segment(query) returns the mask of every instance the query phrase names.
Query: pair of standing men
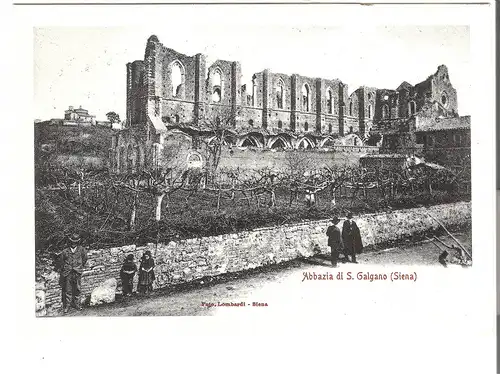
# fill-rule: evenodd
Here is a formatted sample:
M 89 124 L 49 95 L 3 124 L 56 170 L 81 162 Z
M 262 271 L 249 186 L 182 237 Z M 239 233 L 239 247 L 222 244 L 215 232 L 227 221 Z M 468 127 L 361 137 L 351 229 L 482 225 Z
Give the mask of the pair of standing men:
M 343 223 L 342 232 L 340 230 L 337 225 L 341 220 L 337 217 L 333 217 L 332 221 L 333 225 L 329 226 L 326 234 L 328 237 L 328 244 L 331 248 L 332 262 L 332 266 L 336 267 L 337 265 L 339 253 L 343 252 L 345 261 L 349 261 L 349 254 L 351 257 L 353 263 L 357 263 L 355 255 L 361 253 L 363 247 L 359 229 L 356 223 L 354 222 L 352 213 L 348 213 L 347 218 Z

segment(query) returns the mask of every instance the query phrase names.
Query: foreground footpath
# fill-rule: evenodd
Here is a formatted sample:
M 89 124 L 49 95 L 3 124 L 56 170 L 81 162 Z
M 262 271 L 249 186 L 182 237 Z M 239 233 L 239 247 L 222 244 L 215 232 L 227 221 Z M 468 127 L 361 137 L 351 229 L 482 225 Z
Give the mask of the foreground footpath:
M 291 261 L 284 269 L 264 269 L 259 273 L 249 275 L 222 283 L 210 285 L 202 284 L 190 290 L 171 292 L 160 289 L 149 296 L 133 296 L 124 300 L 118 300 L 113 304 L 86 308 L 80 312 L 72 311 L 66 316 L 201 316 L 252 313 L 261 313 L 265 310 L 284 311 L 306 306 L 310 308 L 322 305 L 326 293 L 332 298 L 347 296 L 358 289 L 352 287 L 371 287 L 378 292 L 387 292 L 387 283 L 405 284 L 409 285 L 419 281 L 418 275 L 431 269 L 446 272 L 455 271 L 456 267 L 444 268 L 438 261 L 440 251 L 430 240 L 375 252 L 369 252 L 358 256 L 359 264 L 339 263 L 338 268 L 332 268 L 326 258 L 318 258 Z M 467 248 L 471 248 L 472 239 L 470 231 L 454 234 Z M 455 243 L 448 237 L 442 237 L 443 242 L 450 245 Z M 345 287 L 338 286 L 344 283 Z

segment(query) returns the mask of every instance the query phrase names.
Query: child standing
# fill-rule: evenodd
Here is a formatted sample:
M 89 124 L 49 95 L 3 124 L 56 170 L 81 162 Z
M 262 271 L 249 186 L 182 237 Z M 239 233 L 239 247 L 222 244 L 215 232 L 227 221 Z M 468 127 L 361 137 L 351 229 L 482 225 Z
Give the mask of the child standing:
M 149 250 L 144 253 L 142 257 L 141 262 L 139 269 L 139 273 L 138 292 L 142 294 L 151 292 L 153 288 L 152 287 L 153 282 L 155 279 L 154 268 L 155 264 L 150 252 Z
M 123 296 L 131 296 L 133 288 L 133 280 L 134 276 L 137 271 L 137 267 L 135 263 L 133 254 L 129 254 L 125 259 L 120 272 L 121 282 L 122 280 L 122 288 Z

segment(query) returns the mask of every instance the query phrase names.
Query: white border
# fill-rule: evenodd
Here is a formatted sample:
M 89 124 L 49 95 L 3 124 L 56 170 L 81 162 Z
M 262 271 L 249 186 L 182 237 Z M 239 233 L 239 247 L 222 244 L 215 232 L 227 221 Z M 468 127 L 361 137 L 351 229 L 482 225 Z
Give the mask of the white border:
M 17 335 L 10 339 L 10 348 L 16 347 L 14 368 L 8 368 L 6 372 L 62 373 L 70 366 L 72 372 L 124 372 L 153 370 L 193 372 L 198 371 L 308 371 L 323 370 L 343 372 L 410 372 L 489 373 L 494 371 L 495 335 L 494 243 L 495 238 L 494 161 L 494 6 L 415 6 L 336 6 L 330 5 L 298 6 L 259 6 L 255 8 L 243 5 L 218 7 L 199 6 L 179 7 L 15 7 L 3 33 L 10 42 L 2 54 L 4 68 L 2 102 L 8 103 L 2 137 L 3 165 L 6 177 L 3 186 L 6 210 L 1 225 L 9 235 L 4 245 L 4 307 L 12 313 Z M 243 19 L 265 24 L 279 20 L 284 26 L 311 23 L 318 25 L 335 23 L 355 27 L 365 24 L 454 24 L 471 26 L 472 69 L 470 76 L 477 102 L 471 113 L 473 150 L 473 226 L 474 266 L 468 271 L 457 273 L 429 269 L 420 271 L 422 281 L 407 291 L 414 301 L 410 304 L 393 299 L 389 290 L 379 296 L 371 294 L 369 287 L 340 302 L 363 306 L 367 297 L 373 299 L 372 308 L 359 310 L 355 315 L 342 316 L 320 308 L 313 315 L 296 315 L 292 309 L 288 315 L 270 319 L 261 316 L 248 320 L 192 317 L 174 318 L 105 318 L 35 319 L 33 288 L 33 140 L 31 106 L 33 86 L 33 26 L 138 26 L 163 22 L 187 13 L 191 21 L 202 20 L 211 12 L 218 12 L 230 24 L 237 25 Z

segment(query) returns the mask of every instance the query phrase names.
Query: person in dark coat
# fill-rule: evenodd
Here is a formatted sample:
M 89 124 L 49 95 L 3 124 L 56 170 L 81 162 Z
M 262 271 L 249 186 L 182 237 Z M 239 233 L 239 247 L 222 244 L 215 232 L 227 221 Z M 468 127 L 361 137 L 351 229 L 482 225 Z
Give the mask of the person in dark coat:
M 343 250 L 343 244 L 340 229 L 336 226 L 341 220 L 337 217 L 332 217 L 332 225 L 328 227 L 326 234 L 328 238 L 328 245 L 331 249 L 331 261 L 333 267 L 337 267 L 339 252 Z
M 122 290 L 123 296 L 131 296 L 133 289 L 133 280 L 134 276 L 137 271 L 137 267 L 134 261 L 134 255 L 129 253 L 125 259 L 120 272 L 120 276 L 122 283 Z
M 352 258 L 352 262 L 357 264 L 356 258 L 356 254 L 362 253 L 363 246 L 361 238 L 360 231 L 357 225 L 353 220 L 353 215 L 349 212 L 346 219 L 343 224 L 342 235 L 345 251 L 346 258 L 349 254 Z
M 69 246 L 63 250 L 59 256 L 59 264 L 60 278 L 59 283 L 62 289 L 62 293 L 63 309 L 64 313 L 68 313 L 70 305 L 74 306 L 78 310 L 82 309 L 79 298 L 81 291 L 81 279 L 84 267 L 87 261 L 87 253 L 85 248 L 79 244 L 81 240 L 80 235 L 75 232 L 68 237 L 69 242 Z
M 153 288 L 152 285 L 155 279 L 154 268 L 155 264 L 150 251 L 148 250 L 142 256 L 139 270 L 138 293 L 142 294 L 151 292 Z

